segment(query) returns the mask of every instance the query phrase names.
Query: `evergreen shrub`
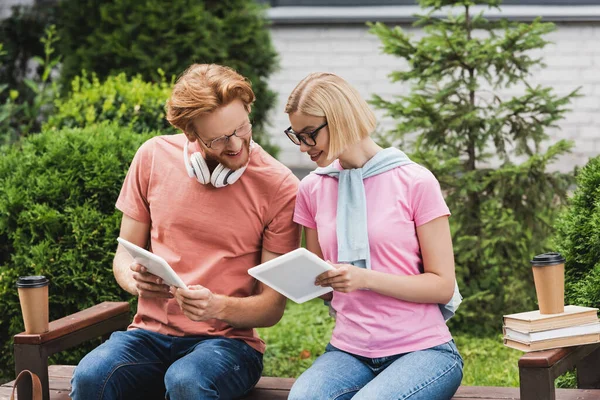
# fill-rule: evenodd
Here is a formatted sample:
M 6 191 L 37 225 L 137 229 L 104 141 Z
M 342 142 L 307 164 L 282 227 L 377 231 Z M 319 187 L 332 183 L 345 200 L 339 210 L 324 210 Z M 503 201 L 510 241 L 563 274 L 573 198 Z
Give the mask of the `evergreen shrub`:
M 566 257 L 565 272 L 565 303 L 600 308 L 600 155 L 590 160 L 584 168 L 577 174 L 577 187 L 569 202 L 569 206 L 560 217 L 556 225 L 557 233 L 555 240 L 556 248 Z
M 136 132 L 159 131 L 164 134 L 176 133 L 165 118 L 165 104 L 171 92 L 172 82 L 167 82 L 164 76 L 156 83 L 145 82 L 139 75 L 129 79 L 122 73 L 115 76 L 110 76 L 103 82 L 94 74 L 90 77 L 85 73 L 80 76 L 75 77 L 71 83 L 72 89 L 68 96 L 55 100 L 56 111 L 49 119 L 45 125 L 45 129 L 55 129 L 82 127 L 106 121 L 117 123 L 122 126 L 127 126 Z
M 268 136 L 264 132 L 268 111 L 275 104 L 276 94 L 267 88 L 268 78 L 277 66 L 277 56 L 271 41 L 263 6 L 252 0 L 221 0 L 217 1 L 179 0 L 63 0 L 60 4 L 61 40 L 60 51 L 64 58 L 61 74 L 63 88 L 68 89 L 68 84 L 84 70 L 96 73 L 100 81 L 123 71 L 129 77 L 139 74 L 144 81 L 160 82 L 162 78 L 160 69 L 168 79 L 181 74 L 192 63 L 215 63 L 230 66 L 250 80 L 257 99 L 252 112 L 253 138 L 272 154 L 276 156 L 277 148 L 269 144 Z
M 50 320 L 57 319 L 104 301 L 132 300 L 132 296 L 118 287 L 112 273 L 112 263 L 122 215 L 114 206 L 130 163 L 138 147 L 154 134 L 140 134 L 128 128 L 105 124 L 81 129 L 69 129 L 44 132 L 24 138 L 20 143 L 0 148 L 0 269 L 0 309 L 3 315 L 0 321 L 0 381 L 13 377 L 14 370 L 12 336 L 24 330 L 15 282 L 19 275 L 46 275 L 50 281 Z M 56 355 L 52 362 L 74 364 L 93 346 L 85 345 L 80 348 Z
M 372 102 L 397 121 L 394 129 L 384 135 L 387 141 L 401 146 L 413 159 L 429 168 L 439 180 L 452 215 L 450 222 L 453 235 L 457 279 L 464 299 L 455 317 L 450 320 L 451 328 L 478 334 L 493 334 L 501 331 L 502 315 L 535 309 L 535 292 L 529 260 L 536 254 L 550 250 L 553 223 L 567 197 L 567 189 L 572 181 L 572 174 L 556 172 L 551 166 L 559 157 L 571 151 L 572 143 L 562 140 L 551 143 L 548 132 L 556 127 L 570 109 L 570 101 L 579 94 L 576 89 L 565 95 L 558 95 L 552 88 L 529 83 L 531 76 L 544 66 L 538 54 L 548 43 L 546 35 L 555 30 L 555 25 L 537 20 L 525 23 L 507 20 L 491 21 L 473 5 L 492 10 L 500 4 L 500 0 L 418 0 L 424 11 L 415 24 L 423 29 L 424 36 L 415 38 L 399 27 L 390 28 L 380 23 L 372 25 L 372 31 L 381 39 L 383 52 L 406 60 L 407 67 L 390 74 L 390 80 L 411 86 L 410 93 L 388 100 L 376 95 Z

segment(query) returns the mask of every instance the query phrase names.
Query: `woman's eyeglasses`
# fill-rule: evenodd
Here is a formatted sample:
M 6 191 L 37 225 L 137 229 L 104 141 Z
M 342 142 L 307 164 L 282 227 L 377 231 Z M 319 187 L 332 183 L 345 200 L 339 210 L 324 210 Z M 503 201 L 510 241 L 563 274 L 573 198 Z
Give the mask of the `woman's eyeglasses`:
M 310 132 L 306 132 L 298 133 L 294 131 L 291 126 L 284 131 L 287 136 L 294 144 L 299 145 L 303 143 L 306 145 L 311 147 L 316 145 L 316 137 L 321 129 L 327 126 L 327 122 L 326 122 Z

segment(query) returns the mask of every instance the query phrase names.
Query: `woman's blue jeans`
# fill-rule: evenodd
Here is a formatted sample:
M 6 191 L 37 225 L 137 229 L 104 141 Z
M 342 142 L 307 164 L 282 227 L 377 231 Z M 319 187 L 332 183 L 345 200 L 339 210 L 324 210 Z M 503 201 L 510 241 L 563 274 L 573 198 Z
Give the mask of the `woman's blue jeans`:
M 450 400 L 458 388 L 462 379 L 463 361 L 453 341 L 428 349 L 387 357 L 371 359 L 347 353 L 328 344 L 325 353 L 315 360 L 312 366 L 300 376 L 293 386 L 288 400 L 340 400 L 344 399 L 363 400 L 405 400 Z
M 244 396 L 258 381 L 263 369 L 262 354 L 240 340 L 217 337 L 173 337 L 139 329 L 113 333 L 109 339 L 84 357 L 76 368 L 72 380 L 72 390 L 71 397 L 75 400 L 128 399 L 230 399 Z

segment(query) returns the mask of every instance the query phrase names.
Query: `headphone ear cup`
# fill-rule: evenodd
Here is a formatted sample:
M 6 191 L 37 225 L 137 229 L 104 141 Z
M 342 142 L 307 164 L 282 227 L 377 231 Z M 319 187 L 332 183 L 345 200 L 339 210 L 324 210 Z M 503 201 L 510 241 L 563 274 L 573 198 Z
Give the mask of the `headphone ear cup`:
M 204 159 L 200 153 L 197 152 L 192 154 L 190 158 L 190 162 L 194 171 L 197 180 L 202 184 L 207 184 L 211 179 L 209 169 Z
M 229 175 L 227 177 L 227 184 L 230 185 L 236 182 L 242 175 L 246 169 L 247 165 L 234 171 L 231 171 Z
M 233 183 L 227 180 L 232 172 L 229 168 L 225 167 L 221 164 L 219 164 L 212 173 L 210 181 L 213 186 L 217 188 L 221 188 L 227 185 Z

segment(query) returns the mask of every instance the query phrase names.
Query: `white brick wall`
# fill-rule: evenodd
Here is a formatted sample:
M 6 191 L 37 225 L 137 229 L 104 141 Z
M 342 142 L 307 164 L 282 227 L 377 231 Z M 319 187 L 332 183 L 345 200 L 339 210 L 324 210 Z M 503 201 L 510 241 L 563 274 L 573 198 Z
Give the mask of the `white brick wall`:
M 0 19 L 5 18 L 11 15 L 11 9 L 13 6 L 20 5 L 32 5 L 34 2 L 34 0 L 0 0 Z
M 375 93 L 389 99 L 394 95 L 406 93 L 408 88 L 400 84 L 391 84 L 387 77 L 390 72 L 407 66 L 402 60 L 379 53 L 380 42 L 376 36 L 369 34 L 366 26 L 327 27 L 310 25 L 304 27 L 276 25 L 271 28 L 272 38 L 281 60 L 281 69 L 270 78 L 270 87 L 278 93 L 278 102 L 271 115 L 271 126 L 269 131 L 275 141 L 282 149 L 280 159 L 290 167 L 313 168 L 314 164 L 291 143 L 282 132 L 290 124 L 283 110 L 288 96 L 298 82 L 310 72 L 325 71 L 338 74 L 353 84 L 367 100 Z M 551 86 L 560 94 L 565 94 L 580 86 L 582 97 L 573 101 L 572 110 L 560 124 L 560 129 L 549 132 L 551 140 L 566 139 L 576 142 L 572 154 L 561 159 L 553 168 L 564 171 L 570 170 L 575 165 L 582 165 L 591 157 L 600 154 L 600 23 L 557 24 L 558 29 L 546 37 L 553 43 L 539 53 L 548 67 L 536 72 L 530 80 L 532 84 Z M 381 112 L 377 112 L 382 130 L 388 128 L 394 124 L 389 118 L 384 118 Z M 417 37 L 421 36 L 422 32 L 406 25 L 404 28 Z

